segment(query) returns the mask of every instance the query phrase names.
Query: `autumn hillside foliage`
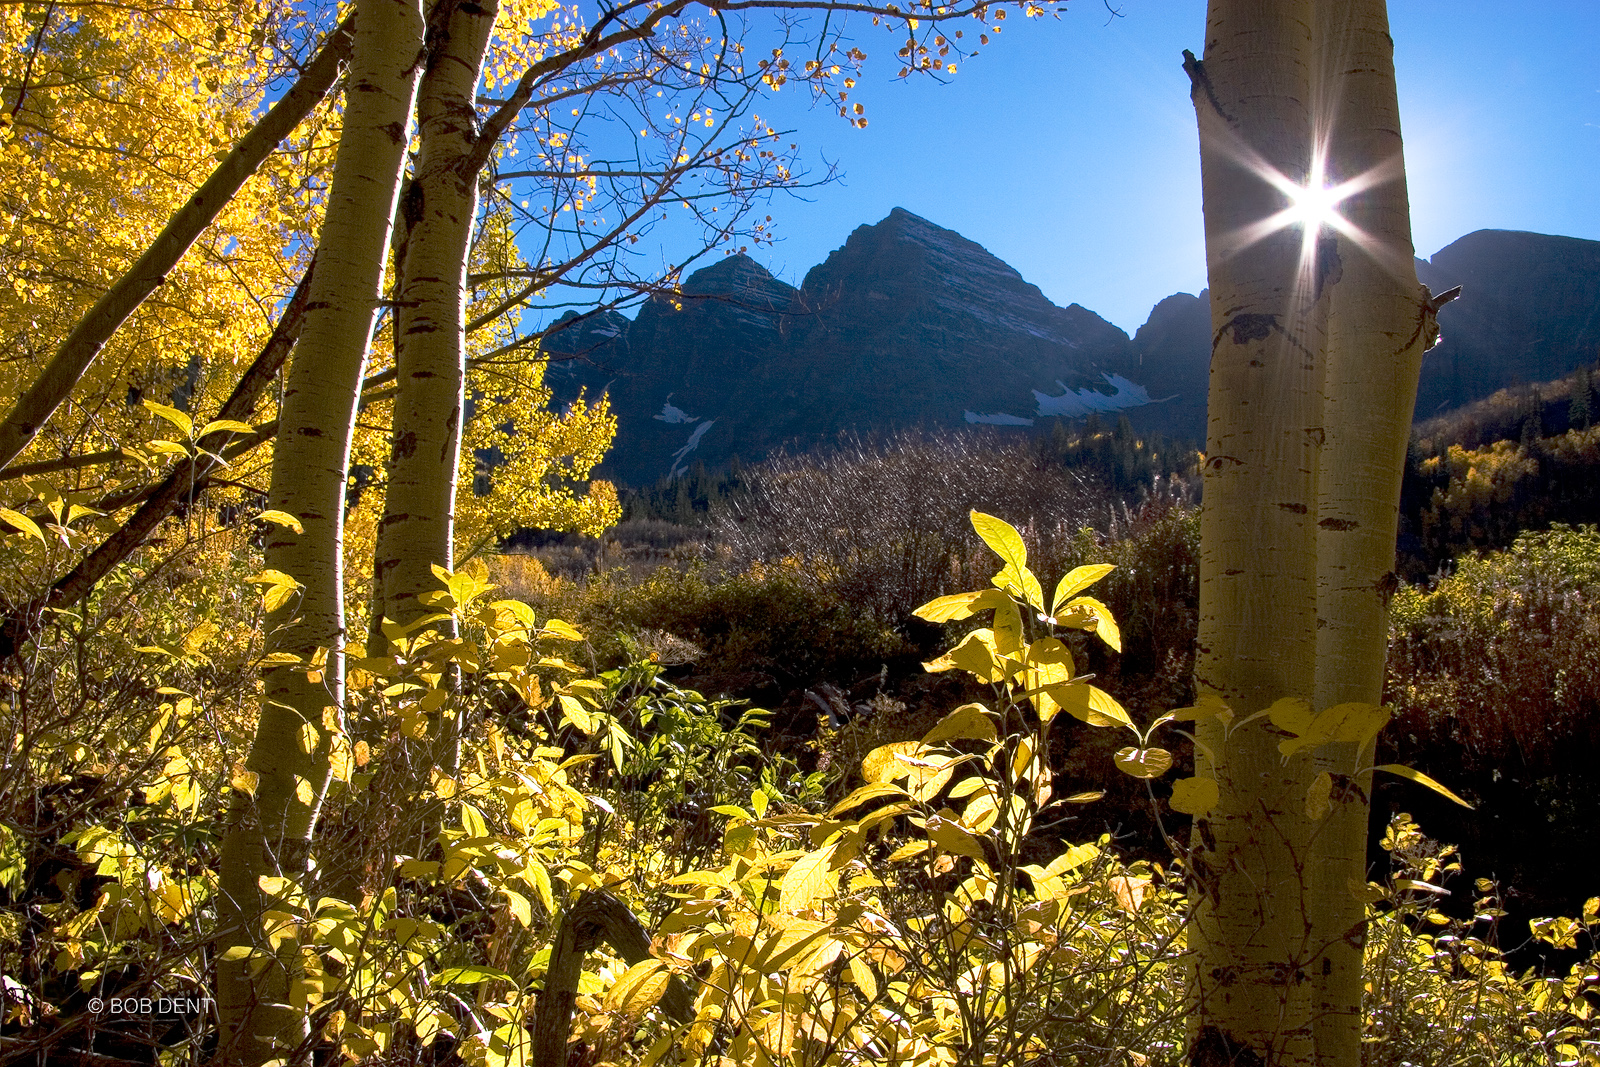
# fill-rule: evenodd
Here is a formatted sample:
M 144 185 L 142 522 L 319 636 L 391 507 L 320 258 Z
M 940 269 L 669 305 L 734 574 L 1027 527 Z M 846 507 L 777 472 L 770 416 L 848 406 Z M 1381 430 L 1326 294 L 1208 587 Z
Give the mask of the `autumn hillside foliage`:
M 1077 552 L 1123 564 L 1079 563 L 1049 602 L 1015 531 L 981 515 L 983 533 L 1010 561 L 1008 588 L 937 597 L 917 614 L 965 638 L 933 638 L 933 677 L 958 679 L 955 706 L 862 744 L 863 723 L 817 727 L 812 741 L 771 744 L 770 716 L 675 683 L 702 650 L 669 630 L 636 630 L 595 666 L 579 630 L 497 593 L 475 567 L 451 576 L 433 606 L 461 626 L 455 640 L 420 634 L 389 660 L 362 661 L 350 677 L 363 731 L 337 735 L 336 781 L 319 835 L 330 859 L 311 884 L 281 886 L 275 934 L 302 955 L 318 1054 L 364 1062 L 540 1063 L 549 1046 L 584 1064 L 1150 1064 L 1177 1066 L 1184 948 L 1182 841 L 1160 859 L 1132 860 L 1078 816 L 1113 801 L 1099 794 L 1113 780 L 1159 787 L 1143 801 L 1170 829 L 1205 800 L 1171 719 L 1209 713 L 1151 693 L 1136 710 L 1112 696 L 1133 674 L 1082 670 L 1163 640 L 1176 619 L 1115 619 L 1108 603 L 1179 592 L 1184 574 L 1128 575 L 1182 550 L 1193 514 L 1170 503 L 1112 534 L 1081 534 Z M 229 791 L 252 787 L 236 763 L 249 726 L 240 674 L 255 654 L 248 570 L 221 557 L 179 574 L 129 574 L 118 625 L 63 636 L 8 679 L 13 747 L 0 786 L 6 804 L 0 865 L 8 1051 L 88 1049 L 129 1062 L 203 1062 L 211 1037 L 205 1012 L 109 1019 L 88 1007 L 93 996 L 205 996 L 212 969 L 216 846 Z M 1496 948 L 1497 889 L 1450 880 L 1458 859 L 1399 816 L 1382 841 L 1390 875 L 1370 888 L 1368 1064 L 1538 1065 L 1595 1058 L 1590 961 L 1566 972 L 1521 972 Z M 452 669 L 469 725 L 469 754 L 457 778 L 435 777 L 420 796 L 397 796 L 391 753 L 423 720 Z M 684 611 L 740 596 L 747 625 L 782 598 L 816 597 L 776 568 L 721 580 L 669 578 L 635 598 L 684 596 Z M 1599 920 L 1592 902 L 1572 920 L 1548 920 L 1534 931 L 1548 947 L 1584 945 Z M 534 598 L 589 597 L 527 565 L 517 572 Z M 1056 765 L 1087 734 L 1107 737 L 1096 768 Z M 1429 887 L 1443 882 L 1478 905 L 1468 918 L 1452 917 Z M 865 620 L 827 640 L 902 642 Z M 1584 557 L 1569 544 L 1554 551 L 1576 569 Z M 983 546 L 962 540 L 978 570 Z
M 1464 409 L 1417 424 L 1408 458 L 1401 504 L 1400 572 L 1415 582 L 1475 550 L 1507 548 L 1519 533 L 1558 524 L 1600 523 L 1600 404 L 1594 368 L 1585 366 L 1563 380 L 1499 392 Z

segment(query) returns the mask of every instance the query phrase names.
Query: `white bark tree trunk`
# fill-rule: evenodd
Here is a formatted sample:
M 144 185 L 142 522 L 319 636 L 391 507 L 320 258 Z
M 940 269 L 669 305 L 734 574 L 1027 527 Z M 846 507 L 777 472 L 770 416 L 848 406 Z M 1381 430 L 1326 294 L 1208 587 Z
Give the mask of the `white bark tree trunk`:
M 375 566 L 375 616 L 408 624 L 424 612 L 416 597 L 441 587 L 431 567 L 452 568 L 455 494 L 459 469 L 465 381 L 465 305 L 467 261 L 478 202 L 478 169 L 472 158 L 478 135 L 475 93 L 498 9 L 495 3 L 440 1 L 451 5 L 446 16 L 434 16 L 443 33 L 425 72 L 418 100 L 420 152 L 402 204 L 397 269 L 403 285 L 397 296 L 396 363 L 398 375 L 384 514 L 379 524 Z M 381 628 L 373 627 L 373 637 L 380 645 L 369 653 L 381 653 Z
M 328 650 L 318 673 L 279 665 L 264 671 L 262 713 L 246 767 L 258 776 L 253 797 L 237 792 L 221 860 L 222 932 L 218 996 L 225 1059 L 254 1065 L 292 1054 L 308 1040 L 308 1018 L 296 988 L 299 946 L 291 939 L 258 961 L 226 959 L 228 947 L 265 948 L 261 917 L 275 902 L 259 880 L 276 875 L 304 882 L 311 867 L 310 836 L 331 776 L 329 736 L 324 715 L 341 716 L 344 696 L 342 537 L 350 442 L 370 336 L 381 295 L 388 241 L 406 151 L 424 40 L 424 20 L 418 0 L 357 0 L 354 52 L 346 92 L 346 107 L 303 331 L 286 382 L 271 479 L 270 506 L 296 516 L 304 530 L 274 527 L 266 548 L 266 565 L 300 582 L 300 594 L 266 617 L 266 650 L 310 656 Z
M 1306 182 L 1312 163 L 1313 11 L 1311 0 L 1214 0 L 1209 4 L 1204 62 L 1189 62 L 1199 126 L 1213 333 L 1202 521 L 1197 691 L 1228 703 L 1238 723 L 1281 699 L 1313 695 L 1316 645 L 1316 479 L 1322 365 L 1317 256 L 1308 257 L 1298 226 L 1269 231 L 1261 224 L 1286 209 L 1287 197 L 1264 176 L 1268 167 L 1296 185 Z M 1226 735 L 1219 719 L 1201 722 L 1198 762 L 1218 779 L 1220 802 L 1197 823 L 1191 854 L 1191 946 L 1195 955 L 1189 1002 L 1189 1061 L 1195 1066 L 1312 1064 L 1311 944 L 1310 821 L 1305 813 L 1309 760 L 1283 763 L 1276 734 L 1263 716 Z
M 1314 705 L 1318 710 L 1347 702 L 1380 703 L 1382 693 L 1389 599 L 1397 584 L 1394 567 L 1401 479 L 1422 361 L 1433 316 L 1415 274 L 1393 60 L 1385 0 L 1319 0 L 1318 34 L 1324 84 L 1319 94 L 1331 184 L 1354 180 L 1364 187 L 1341 203 L 1339 212 L 1354 230 L 1337 233 L 1337 276 L 1330 284 L 1323 426 L 1327 427 L 1319 473 L 1317 683 Z M 1323 1067 L 1359 1066 L 1365 906 L 1349 888 L 1365 884 L 1371 773 L 1356 773 L 1373 763 L 1373 744 L 1337 743 L 1318 750 L 1316 769 L 1334 777 L 1334 803 L 1314 842 L 1315 878 L 1327 907 L 1314 915 L 1313 940 L 1327 946 L 1323 963 L 1314 969 L 1316 1062 Z

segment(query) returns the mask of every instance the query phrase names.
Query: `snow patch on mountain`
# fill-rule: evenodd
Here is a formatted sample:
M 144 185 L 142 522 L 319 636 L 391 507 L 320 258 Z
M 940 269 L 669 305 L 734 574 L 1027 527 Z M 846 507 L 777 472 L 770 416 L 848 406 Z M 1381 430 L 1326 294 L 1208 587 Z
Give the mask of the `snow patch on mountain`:
M 978 413 L 967 409 L 964 413 L 964 420 L 970 424 L 977 424 L 1007 426 L 1034 426 L 1035 419 L 1016 416 L 1008 413 Z
M 670 402 L 673 394 L 669 394 L 660 413 L 652 417 L 656 420 L 672 424 L 687 424 L 699 421 L 700 417 L 687 415 L 687 413 Z
M 1102 373 L 1102 377 L 1115 391 L 1109 395 L 1088 387 L 1074 390 L 1058 379 L 1057 383 L 1064 391 L 1063 395 L 1052 396 L 1038 390 L 1032 390 L 1038 406 L 1037 415 L 1041 417 L 1057 416 L 1071 418 L 1085 416 L 1093 412 L 1116 411 L 1155 403 L 1144 386 L 1135 383 L 1118 374 Z
M 677 477 L 686 472 L 686 467 L 682 462 L 687 456 L 697 448 L 702 437 L 718 420 L 714 419 L 702 423 L 696 427 L 684 447 L 673 454 L 668 474 L 669 478 Z

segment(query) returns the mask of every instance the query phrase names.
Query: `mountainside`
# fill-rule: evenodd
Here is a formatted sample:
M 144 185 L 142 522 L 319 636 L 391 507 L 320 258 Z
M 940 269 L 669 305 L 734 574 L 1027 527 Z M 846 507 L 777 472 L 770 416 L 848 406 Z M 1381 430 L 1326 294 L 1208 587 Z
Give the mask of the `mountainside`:
M 1440 313 L 1441 342 L 1427 355 L 1416 411 L 1422 419 L 1484 397 L 1509 386 L 1558 379 L 1584 363 L 1593 363 L 1600 348 L 1600 242 L 1516 231 L 1484 230 L 1468 234 L 1417 265 L 1419 279 L 1437 293 L 1459 284 L 1464 286 L 1461 298 L 1445 306 Z
M 690 275 L 679 294 L 651 298 L 632 321 L 613 312 L 577 318 L 545 342 L 552 361 L 548 377 L 558 401 L 609 390 L 619 424 L 617 443 L 600 473 L 626 484 L 645 485 L 702 461 L 713 468 L 735 456 L 755 461 L 783 443 L 804 449 L 852 428 L 867 431 L 983 424 L 1025 427 L 1096 412 L 1127 414 L 1138 431 L 1203 441 L 1211 330 L 1208 295 L 1175 294 L 1160 301 L 1133 338 L 1079 304 L 1059 308 L 1012 268 L 970 240 L 899 208 L 877 224 L 861 226 L 795 289 L 746 256 L 731 256 Z M 1437 292 L 1463 283 L 1463 295 L 1440 314 L 1444 341 L 1426 361 L 1418 413 L 1423 417 L 1477 399 L 1515 381 L 1552 379 L 1593 358 L 1600 333 L 1600 242 L 1481 230 L 1418 263 L 1419 276 Z

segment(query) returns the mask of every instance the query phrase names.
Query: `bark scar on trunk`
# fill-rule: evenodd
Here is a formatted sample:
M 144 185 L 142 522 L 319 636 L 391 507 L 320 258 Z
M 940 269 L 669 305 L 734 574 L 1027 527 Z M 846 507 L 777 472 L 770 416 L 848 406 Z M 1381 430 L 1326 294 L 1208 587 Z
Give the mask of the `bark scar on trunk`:
M 1185 49 L 1183 53 L 1184 59 L 1183 67 L 1191 82 L 1191 99 L 1198 101 L 1198 94 L 1203 94 L 1212 110 L 1231 126 L 1237 124 L 1236 120 L 1222 108 L 1205 68 L 1203 61 L 1195 57 L 1191 50 Z
M 1244 1046 L 1229 1034 L 1214 1026 L 1206 1026 L 1201 1029 L 1189 1049 L 1188 1061 L 1191 1067 L 1266 1067 L 1266 1061 L 1252 1049 Z

